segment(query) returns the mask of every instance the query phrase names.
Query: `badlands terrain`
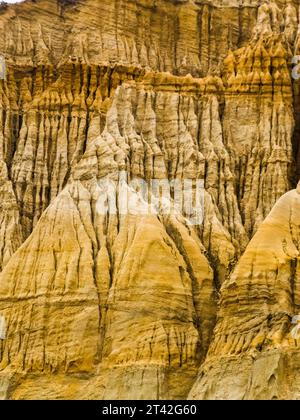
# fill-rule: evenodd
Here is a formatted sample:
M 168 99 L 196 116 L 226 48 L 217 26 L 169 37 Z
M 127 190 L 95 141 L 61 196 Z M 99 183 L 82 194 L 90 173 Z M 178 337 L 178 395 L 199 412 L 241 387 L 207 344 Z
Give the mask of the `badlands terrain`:
M 15 5 L 0 4 L 0 54 L 6 61 L 6 77 L 0 83 L 0 309 L 2 332 L 0 338 L 0 399 L 300 399 L 300 334 L 294 333 L 300 310 L 300 189 L 300 87 L 296 66 L 300 61 L 300 4 L 298 0 L 27 0 Z M 124 174 L 123 184 L 131 199 L 139 199 L 140 192 L 129 185 L 137 177 L 150 184 L 152 180 L 204 180 L 203 222 L 191 224 L 185 214 L 123 212 L 119 209 L 99 211 L 105 193 L 102 180 L 110 179 L 117 183 Z

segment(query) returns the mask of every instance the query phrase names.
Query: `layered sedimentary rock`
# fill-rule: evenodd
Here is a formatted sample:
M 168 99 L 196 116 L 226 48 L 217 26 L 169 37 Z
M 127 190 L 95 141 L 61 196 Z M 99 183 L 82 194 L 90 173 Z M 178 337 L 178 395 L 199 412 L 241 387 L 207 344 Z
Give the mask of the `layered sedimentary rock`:
M 200 375 L 190 394 L 193 398 L 216 399 L 299 399 L 299 379 L 298 375 L 299 357 L 299 335 L 293 324 L 298 323 L 299 301 L 299 227 L 300 193 L 299 188 L 286 194 L 279 200 L 260 227 L 241 258 L 229 280 L 223 284 L 218 321 L 208 355 L 205 363 L 201 368 Z
M 132 374 L 145 381 L 146 390 L 140 389 L 141 397 L 147 395 L 149 383 L 152 383 L 152 398 L 159 397 L 158 388 L 167 389 L 166 381 L 175 381 L 169 369 L 177 375 L 176 367 L 185 374 L 195 375 L 198 361 L 206 351 L 214 320 L 215 289 L 212 270 L 204 254 L 204 250 L 198 237 L 190 231 L 183 221 L 170 218 L 165 220 L 153 215 L 146 216 L 114 214 L 101 212 L 101 202 L 104 193 L 100 181 L 110 174 L 116 181 L 120 172 L 128 168 L 128 174 L 144 176 L 144 165 L 138 165 L 148 159 L 137 153 L 137 158 L 132 157 L 132 166 L 127 168 L 127 154 L 137 152 L 141 136 L 134 132 L 131 98 L 140 95 L 141 108 L 147 94 L 143 89 L 138 93 L 135 84 L 118 88 L 107 116 L 107 121 L 101 136 L 90 143 L 80 162 L 74 166 L 69 183 L 44 213 L 30 237 L 17 252 L 15 262 L 11 259 L 4 271 L 7 281 L 2 282 L 3 314 L 8 321 L 7 337 L 2 350 L 2 369 L 30 372 L 61 372 L 94 374 L 99 370 L 113 368 L 113 375 L 121 375 L 125 385 Z M 148 132 L 148 154 L 150 177 L 156 169 L 160 177 L 166 177 L 162 153 L 154 136 Z M 126 397 L 126 391 L 116 387 L 117 378 L 107 379 L 109 386 L 105 388 L 105 396 Z M 36 333 L 23 337 L 22 332 L 31 324 Z M 158 317 L 161 301 L 170 300 L 164 312 Z M 57 353 L 57 339 L 66 351 Z M 20 275 L 24 281 L 17 285 L 14 280 Z M 173 396 L 183 395 L 184 389 L 178 389 Z M 160 272 L 156 271 L 157 255 L 159 255 Z M 24 311 L 29 315 L 27 320 L 22 317 Z M 44 324 L 46 319 L 52 320 L 48 326 Z M 152 110 L 154 129 L 155 125 L 155 114 Z M 155 165 L 150 165 L 150 155 Z M 130 151 L 131 142 L 136 146 Z M 42 308 L 48 313 L 42 316 Z M 167 282 L 172 277 L 172 286 Z M 155 93 L 150 89 L 149 97 Z M 140 119 L 144 117 L 142 107 Z M 151 296 L 150 300 L 145 300 L 145 296 Z M 151 108 L 146 115 L 151 116 Z
M 223 6 L 221 1 L 210 4 L 200 1 L 178 0 L 104 0 L 100 2 L 93 0 L 78 0 L 72 1 L 56 0 L 44 0 L 32 1 L 28 0 L 21 4 L 3 10 L 2 22 L 4 30 L 0 40 L 1 50 L 13 61 L 24 65 L 61 64 L 67 61 L 78 62 L 88 62 L 92 64 L 107 63 L 114 64 L 118 62 L 127 65 L 140 65 L 155 70 L 198 74 L 207 72 L 209 68 L 217 66 L 230 48 L 234 48 L 240 43 L 246 43 L 251 35 L 248 28 L 255 26 L 256 14 L 255 5 L 250 2 L 240 9 L 237 0 Z
M 281 195 L 289 189 L 291 173 L 292 151 L 291 139 L 293 134 L 294 124 L 291 79 L 289 67 L 289 46 L 286 40 L 273 35 L 266 38 L 261 38 L 248 46 L 230 54 L 224 61 L 224 72 L 226 76 L 226 97 L 223 123 L 224 129 L 224 135 L 232 165 L 238 182 L 238 199 L 246 230 L 250 235 L 265 218 Z
M 16 399 L 57 398 L 256 398 L 297 398 L 297 343 L 290 336 L 292 318 L 297 314 L 298 192 L 294 189 L 298 177 L 299 85 L 292 77 L 291 61 L 299 48 L 299 6 L 292 2 L 259 2 L 160 0 L 80 0 L 76 1 L 28 0 L 21 4 L 0 7 L 0 52 L 6 62 L 7 78 L 0 81 L 0 316 L 0 398 Z M 166 213 L 166 206 L 175 209 L 176 196 L 172 186 L 165 201 L 154 208 L 148 204 L 159 202 L 159 195 L 150 189 L 153 180 L 172 185 L 189 181 L 189 195 L 195 200 L 195 186 L 203 179 L 202 222 L 192 223 L 183 198 L 183 210 Z M 108 187 L 121 188 L 126 198 L 121 204 L 109 195 Z M 147 195 L 138 187 L 143 179 Z M 288 370 L 288 378 L 283 378 L 282 369 Z

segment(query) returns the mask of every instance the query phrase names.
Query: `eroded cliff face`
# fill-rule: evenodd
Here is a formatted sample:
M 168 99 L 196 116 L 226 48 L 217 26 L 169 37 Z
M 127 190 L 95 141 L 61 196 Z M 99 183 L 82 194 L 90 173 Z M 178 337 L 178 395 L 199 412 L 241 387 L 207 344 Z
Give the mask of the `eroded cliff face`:
M 76 1 L 31 0 L 0 9 L 0 51 L 7 63 L 7 78 L 0 82 L 0 313 L 6 329 L 0 344 L 0 397 L 12 399 L 63 398 L 171 399 L 176 398 L 299 398 L 298 343 L 291 335 L 292 317 L 298 315 L 299 193 L 295 188 L 299 174 L 299 85 L 292 77 L 291 58 L 299 52 L 299 4 L 281 1 L 264 2 L 145 0 L 80 0 Z M 165 213 L 164 208 L 145 214 L 135 210 L 146 205 L 143 193 L 130 182 L 138 178 L 150 185 L 152 180 L 205 182 L 203 223 L 190 224 L 186 213 Z M 105 199 L 107 178 L 121 185 L 132 210 L 126 213 Z

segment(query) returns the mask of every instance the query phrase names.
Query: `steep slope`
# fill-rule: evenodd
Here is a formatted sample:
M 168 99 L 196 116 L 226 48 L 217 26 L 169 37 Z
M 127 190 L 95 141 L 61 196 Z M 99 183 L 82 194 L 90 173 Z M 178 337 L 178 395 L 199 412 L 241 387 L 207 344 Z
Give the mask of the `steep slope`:
M 216 67 L 226 55 L 229 48 L 235 48 L 247 42 L 251 36 L 251 28 L 255 26 L 257 2 L 245 2 L 245 7 L 239 8 L 239 2 L 234 0 L 227 3 L 219 0 L 210 5 L 201 1 L 179 0 L 92 0 L 76 0 L 72 1 L 58 0 L 27 0 L 23 3 L 4 9 L 0 17 L 4 30 L 0 37 L 0 48 L 11 61 L 24 66 L 41 65 L 58 65 L 70 60 L 74 62 L 87 62 L 92 65 L 121 63 L 125 65 L 141 65 L 159 71 L 168 71 L 182 74 L 191 73 L 195 75 L 206 74 L 210 67 Z
M 229 280 L 223 284 L 220 303 L 220 309 L 212 343 L 205 363 L 201 368 L 200 376 L 190 395 L 197 398 L 206 399 L 299 399 L 299 334 L 294 330 L 297 319 L 292 319 L 299 314 L 299 239 L 300 193 L 299 188 L 284 195 L 276 204 L 251 241 Z
M 108 122 L 101 137 L 91 144 L 74 172 L 68 185 L 57 197 L 42 216 L 33 233 L 6 266 L 0 281 L 1 311 L 8 323 L 7 337 L 1 350 L 2 379 L 15 372 L 14 386 L 8 390 L 10 398 L 114 397 L 165 398 L 183 397 L 187 392 L 197 371 L 197 367 L 207 349 L 214 322 L 215 310 L 215 289 L 212 272 L 199 240 L 182 219 L 172 216 L 121 214 L 112 215 L 108 206 L 105 213 L 101 211 L 104 191 L 101 182 L 108 175 L 115 180 L 122 165 L 122 150 L 111 135 L 115 122 L 114 105 L 108 115 Z M 66 389 L 56 388 L 57 376 L 66 374 Z M 54 376 L 41 390 L 39 386 L 40 376 L 50 375 Z M 130 201 L 138 192 L 133 192 L 124 179 L 124 185 Z M 125 139 L 119 136 L 119 145 Z
M 7 78 L 0 81 L 0 314 L 6 325 L 5 338 L 0 340 L 0 398 L 147 398 L 250 398 L 297 397 L 297 386 L 286 391 L 294 374 L 293 343 L 287 338 L 291 317 L 297 314 L 296 292 L 297 274 L 297 192 L 285 193 L 293 188 L 298 175 L 299 84 L 291 78 L 291 59 L 299 50 L 299 5 L 292 2 L 221 1 L 171 0 L 27 0 L 23 3 L 0 8 L 0 54 L 6 58 Z M 204 181 L 203 222 L 191 225 L 187 211 L 166 213 L 163 206 L 174 206 L 175 192 L 172 186 L 163 205 L 150 213 L 147 199 L 158 200 L 153 191 L 146 196 L 132 181 L 143 180 L 149 188 L 154 179 L 169 184 L 190 182 L 189 196 L 194 198 L 197 182 Z M 107 196 L 107 184 L 122 187 L 131 206 L 126 213 Z M 282 366 L 289 371 L 290 379 L 283 379 L 280 372 Z M 240 362 L 244 368 L 242 373 L 237 370 Z

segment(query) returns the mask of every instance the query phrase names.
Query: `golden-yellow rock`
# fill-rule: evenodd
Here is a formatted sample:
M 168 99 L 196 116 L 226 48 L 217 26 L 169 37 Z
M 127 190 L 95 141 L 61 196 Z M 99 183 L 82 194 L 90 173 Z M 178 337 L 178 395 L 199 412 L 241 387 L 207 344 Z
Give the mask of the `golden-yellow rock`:
M 229 279 L 222 286 L 218 320 L 208 354 L 198 379 L 191 392 L 190 397 L 198 399 L 298 399 L 299 393 L 298 381 L 299 339 L 294 330 L 298 315 L 299 296 L 299 237 L 300 195 L 298 190 L 292 190 L 280 198 L 253 238 Z
M 5 59 L 6 77 L 0 83 L 0 399 L 185 399 L 220 399 L 299 398 L 297 320 L 299 306 L 298 279 L 300 196 L 295 188 L 299 177 L 299 82 L 292 79 L 292 56 L 299 54 L 299 4 L 293 1 L 219 0 L 121 0 L 35 0 L 13 5 L 0 5 L 0 54 Z M 188 193 L 195 200 L 195 185 L 203 181 L 203 221 L 192 224 L 187 211 L 165 213 L 165 207 L 174 208 L 176 183 L 191 182 Z M 154 180 L 171 184 L 169 194 L 159 208 L 150 207 L 158 197 L 150 188 Z M 121 186 L 126 199 L 122 204 L 108 196 L 108 188 Z M 148 195 L 133 185 L 136 180 L 143 181 Z M 124 202 L 131 211 L 123 212 Z

